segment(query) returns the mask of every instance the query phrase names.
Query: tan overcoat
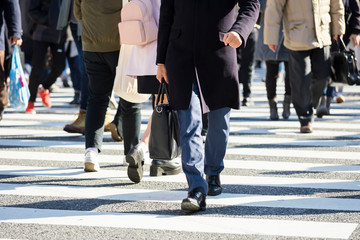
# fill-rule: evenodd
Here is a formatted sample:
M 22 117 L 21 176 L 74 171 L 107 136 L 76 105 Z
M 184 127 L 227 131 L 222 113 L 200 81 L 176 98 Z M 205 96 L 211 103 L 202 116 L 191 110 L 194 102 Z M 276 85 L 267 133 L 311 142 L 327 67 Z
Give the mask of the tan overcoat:
M 281 20 L 283 21 L 284 33 L 284 45 L 289 49 L 295 51 L 308 50 L 316 48 L 321 48 L 325 46 L 331 45 L 331 35 L 345 34 L 344 8 L 342 0 L 268 0 L 267 3 L 265 13 L 264 43 L 274 45 L 278 44 L 278 34 L 273 34 L 279 32 Z

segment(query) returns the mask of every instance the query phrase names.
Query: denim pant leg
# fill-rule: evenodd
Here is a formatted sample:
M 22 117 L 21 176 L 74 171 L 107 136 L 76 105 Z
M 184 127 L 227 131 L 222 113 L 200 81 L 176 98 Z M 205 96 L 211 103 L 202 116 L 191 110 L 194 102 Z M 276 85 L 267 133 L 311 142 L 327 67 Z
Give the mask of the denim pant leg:
M 202 125 L 202 113 L 201 106 L 198 89 L 195 83 L 194 85 L 189 110 L 179 110 L 178 113 L 180 125 L 180 143 L 182 151 L 181 155 L 183 172 L 185 173 L 189 187 L 188 191 L 190 192 L 196 189 L 206 195 L 208 190 L 208 185 L 204 178 L 204 153 L 203 140 L 201 135 Z
M 97 148 L 99 152 L 101 151 L 104 128 L 104 120 L 112 91 L 118 59 L 119 51 L 109 52 L 104 53 L 94 52 L 84 52 L 84 59 L 89 79 L 89 93 L 86 116 L 85 123 L 85 132 L 86 148 L 91 148 L 89 147 Z
M 209 112 L 208 117 L 209 126 L 205 144 L 205 171 L 204 169 L 206 175 L 216 175 L 220 173 L 224 169 L 224 165 L 223 160 L 225 156 L 229 133 L 230 131 L 230 113 L 231 109 L 226 107 Z
M 77 48 L 78 52 L 79 60 L 79 68 L 81 80 L 80 79 L 81 87 L 81 96 L 80 109 L 82 110 L 86 110 L 87 108 L 87 101 L 89 93 L 89 86 L 88 88 L 89 83 L 89 79 L 85 68 L 83 52 L 82 47 L 81 37 L 77 35 L 77 24 L 75 24 L 71 23 L 70 25 L 75 44 Z
M 130 150 L 133 147 L 139 143 L 140 136 L 141 116 L 141 103 L 132 103 L 120 98 L 121 118 L 115 119 L 115 121 L 122 121 L 122 131 L 124 142 L 124 155 L 126 155 Z M 116 122 L 117 126 L 119 126 L 120 122 Z

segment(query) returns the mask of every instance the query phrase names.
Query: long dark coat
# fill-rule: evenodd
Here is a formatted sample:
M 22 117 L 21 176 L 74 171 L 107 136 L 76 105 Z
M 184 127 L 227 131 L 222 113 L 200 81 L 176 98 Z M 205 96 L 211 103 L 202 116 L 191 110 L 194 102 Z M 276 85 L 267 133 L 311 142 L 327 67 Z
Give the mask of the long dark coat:
M 243 47 L 255 24 L 259 13 L 259 0 L 162 0 L 160 12 L 157 63 L 165 63 L 169 80 L 169 103 L 175 109 L 180 109 L 184 110 L 189 108 L 193 84 L 198 78 L 202 97 L 203 108 L 205 112 L 225 107 L 230 107 L 236 109 L 240 109 L 240 101 L 237 58 L 236 60 L 236 49 L 224 45 L 219 36 L 230 31 L 238 32 L 243 41 Z M 237 19 L 235 13 L 236 3 L 240 7 Z

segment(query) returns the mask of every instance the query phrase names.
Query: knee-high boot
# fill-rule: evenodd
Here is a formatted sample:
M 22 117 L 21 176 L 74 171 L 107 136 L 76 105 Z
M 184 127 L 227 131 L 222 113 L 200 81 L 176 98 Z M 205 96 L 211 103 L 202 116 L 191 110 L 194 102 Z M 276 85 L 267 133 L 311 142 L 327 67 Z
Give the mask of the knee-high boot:
M 277 101 L 276 96 L 275 98 L 268 100 L 270 109 L 270 119 L 273 120 L 277 120 L 279 119 L 277 107 Z
M 327 98 L 326 96 L 322 96 L 320 100 L 320 103 L 316 110 L 316 114 L 318 118 L 322 118 L 324 114 L 325 115 L 329 115 L 329 112 L 327 106 L 326 107 Z
M 284 95 L 283 106 L 283 111 L 282 115 L 284 119 L 288 119 L 291 113 L 290 110 L 291 99 L 291 95 Z

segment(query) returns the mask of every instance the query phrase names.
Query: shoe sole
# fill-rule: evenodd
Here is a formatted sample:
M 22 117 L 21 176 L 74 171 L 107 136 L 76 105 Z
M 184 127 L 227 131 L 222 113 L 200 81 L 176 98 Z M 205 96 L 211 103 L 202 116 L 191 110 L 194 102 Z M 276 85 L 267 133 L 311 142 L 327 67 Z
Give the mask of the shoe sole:
M 165 168 L 154 166 L 150 166 L 150 176 L 154 176 L 171 175 L 176 175 L 180 173 L 181 171 L 181 167 L 175 169 L 169 168 Z
M 111 136 L 113 140 L 121 142 L 123 140 L 118 134 L 117 127 L 114 123 L 110 123 L 110 128 Z
M 96 167 L 94 163 L 90 162 L 85 162 L 84 167 L 84 171 L 87 172 L 97 172 L 99 171 L 98 167 Z
M 139 183 L 141 180 L 143 176 L 143 167 L 144 161 L 140 160 L 141 155 L 140 157 L 136 152 L 132 155 L 126 155 L 126 161 L 129 165 L 127 170 L 128 178 L 135 183 Z
M 181 204 L 181 208 L 182 210 L 194 212 L 199 211 L 205 211 L 206 208 L 205 207 L 201 207 L 197 205 L 199 204 L 192 202 L 191 200 L 189 201 L 183 201 Z M 195 199 L 194 201 L 196 201 Z
M 69 133 L 79 133 L 84 135 L 85 132 L 81 130 L 77 130 L 72 128 L 64 127 L 64 129 L 63 130 Z

